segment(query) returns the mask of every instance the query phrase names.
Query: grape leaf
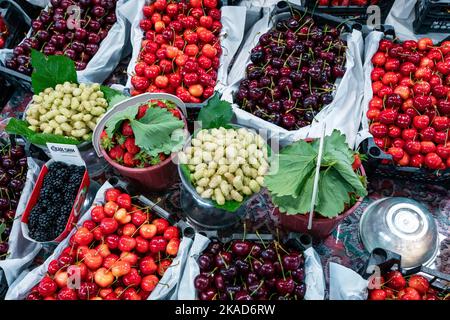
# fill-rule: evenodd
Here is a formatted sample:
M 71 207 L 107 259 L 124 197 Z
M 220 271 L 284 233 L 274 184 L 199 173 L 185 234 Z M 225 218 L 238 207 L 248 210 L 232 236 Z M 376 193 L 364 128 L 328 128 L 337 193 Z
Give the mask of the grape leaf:
M 107 101 L 109 107 L 112 107 L 124 100 L 130 98 L 124 95 L 119 91 L 103 85 L 101 85 L 100 88 L 104 95 L 104 97 Z
M 106 123 L 105 126 L 105 130 L 107 134 L 109 137 L 113 137 L 114 133 L 119 129 L 121 125 L 124 120 L 130 120 L 130 121 L 134 119 L 138 112 L 140 104 L 137 104 L 139 105 L 132 106 L 125 109 L 121 111 L 114 113 L 111 117 Z
M 19 135 L 23 137 L 31 143 L 37 145 L 41 145 L 45 146 L 47 142 L 54 143 L 68 144 L 75 145 L 81 143 L 81 141 L 71 138 L 60 135 L 40 133 L 37 133 L 28 128 L 28 123 L 25 121 L 11 118 L 8 123 L 6 127 L 6 131 L 10 134 L 15 134 Z
M 206 106 L 201 109 L 197 119 L 201 124 L 203 129 L 207 129 L 224 127 L 228 127 L 230 123 L 233 116 L 233 113 L 231 105 L 229 102 L 220 100 L 218 92 L 212 97 L 211 97 Z
M 37 94 L 50 87 L 54 88 L 57 84 L 61 84 L 67 81 L 73 83 L 78 83 L 75 66 L 73 61 L 67 57 L 62 55 L 55 55 L 46 57 L 44 54 L 36 50 L 32 49 L 31 56 L 31 63 L 33 68 L 33 72 L 31 77 L 33 90 L 35 94 Z
M 277 197 L 288 196 L 296 197 L 299 195 L 299 191 L 302 190 L 307 180 L 315 168 L 318 154 L 311 144 L 304 141 L 299 141 L 285 148 L 279 155 L 274 157 L 275 161 L 279 162 L 277 167 L 272 160 L 271 170 L 265 178 L 265 184 L 272 194 L 279 196 Z
M 307 213 L 310 211 L 312 195 L 314 179 L 314 174 L 310 174 L 310 175 L 306 180 L 300 195 L 295 197 L 289 196 L 272 196 L 273 203 L 279 207 L 280 211 L 285 213 L 294 215 L 301 213 Z
M 278 165 L 271 164 L 271 170 L 265 178 L 265 183 L 272 196 L 274 204 L 278 206 L 281 212 L 289 214 L 304 214 L 310 211 L 312 195 L 319 144 L 318 140 L 311 143 L 299 141 L 283 149 L 278 156 L 275 156 L 275 161 L 278 160 Z M 352 194 L 362 198 L 368 194 L 362 179 L 352 170 L 353 152 L 345 142 L 345 136 L 335 129 L 331 135 L 324 138 L 324 147 L 318 187 L 318 195 L 315 205 L 315 211 L 326 217 L 335 217 L 344 211 L 346 205 L 350 205 Z
M 184 123 L 173 115 L 167 109 L 159 108 L 149 108 L 145 114 L 145 116 L 138 120 L 131 120 L 131 126 L 134 132 L 136 145 L 148 152 L 150 155 L 155 156 L 161 152 L 168 154 L 175 151 L 177 146 L 180 144 L 180 135 L 173 132 L 184 127 Z

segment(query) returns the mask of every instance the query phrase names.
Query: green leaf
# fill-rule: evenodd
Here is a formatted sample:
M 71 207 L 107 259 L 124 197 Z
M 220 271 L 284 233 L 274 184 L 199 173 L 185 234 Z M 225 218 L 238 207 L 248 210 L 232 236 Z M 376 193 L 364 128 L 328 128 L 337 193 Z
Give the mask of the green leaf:
M 309 174 L 311 175 L 307 177 L 300 195 L 295 197 L 289 196 L 272 196 L 273 203 L 279 207 L 280 211 L 285 213 L 294 215 L 297 214 L 305 214 L 309 212 L 311 207 L 311 203 L 313 187 L 314 183 L 314 174 Z
M 319 188 L 318 199 L 315 211 L 319 212 L 323 216 L 331 218 L 337 216 L 344 211 L 345 205 L 350 202 L 350 198 L 349 194 L 352 190 L 352 186 L 342 179 L 338 171 L 333 166 L 328 169 L 320 172 L 320 176 L 318 188 Z
M 349 148 L 346 142 L 346 137 L 337 130 L 334 130 L 330 136 L 327 136 L 324 140 L 323 158 L 331 157 L 337 160 L 338 159 L 346 163 L 352 164 L 354 160 L 354 155 L 353 157 L 354 152 Z M 315 140 L 314 143 L 319 143 L 319 140 Z
M 201 109 L 197 120 L 202 122 L 202 128 L 205 129 L 218 128 L 227 126 L 230 124 L 233 114 L 231 103 L 224 101 L 220 100 L 218 92 L 208 101 L 206 106 Z
M 184 141 L 184 134 L 182 135 L 176 130 L 184 128 L 184 123 L 170 113 L 167 109 L 159 108 L 149 108 L 144 117 L 139 120 L 131 120 L 131 126 L 135 135 L 135 139 L 136 145 L 148 152 L 152 156 L 156 156 L 162 152 L 166 154 L 176 151 L 176 148 Z
M 281 211 L 290 214 L 307 214 L 310 210 L 319 145 L 319 139 L 311 143 L 299 141 L 283 149 L 278 156 L 273 157 L 271 164 L 271 170 L 265 178 L 265 183 L 272 196 L 274 204 L 279 207 Z M 324 138 L 324 147 L 318 187 L 318 195 L 315 205 L 315 211 L 326 217 L 335 217 L 344 211 L 346 206 L 350 204 L 352 195 L 363 197 L 368 194 L 363 180 L 352 168 L 353 158 L 353 152 L 345 142 L 345 136 L 335 129 L 331 135 Z M 272 161 L 278 161 L 278 165 Z
M 124 95 L 119 91 L 103 85 L 102 86 L 101 84 L 100 89 L 104 94 L 104 96 L 108 103 L 109 107 L 112 107 L 117 104 L 124 100 L 130 98 Z
M 265 178 L 265 184 L 272 193 L 280 197 L 285 196 L 291 196 L 295 198 L 299 195 L 299 191 L 302 190 L 307 180 L 314 171 L 316 166 L 317 156 L 318 154 L 311 144 L 304 141 L 298 141 L 282 150 L 282 151 L 279 155 L 274 157 L 274 161 L 278 161 L 279 164 L 278 169 L 272 160 L 271 170 Z
M 140 105 L 137 105 L 129 107 L 128 108 L 113 114 L 110 119 L 106 122 L 105 126 L 105 130 L 108 136 L 112 138 L 114 134 L 120 127 L 123 121 L 128 119 L 129 121 L 133 120 L 136 116 L 138 112 L 139 108 Z
M 36 50 L 32 49 L 31 56 L 31 63 L 33 68 L 33 72 L 31 77 L 33 90 L 35 94 L 37 94 L 50 87 L 54 88 L 57 84 L 61 84 L 67 81 L 73 83 L 77 83 L 77 76 L 75 66 L 73 61 L 67 57 L 62 55 L 47 56 Z
M 28 128 L 28 123 L 25 121 L 11 118 L 8 123 L 6 127 L 6 131 L 10 134 L 14 134 L 19 135 L 23 137 L 31 143 L 37 145 L 45 146 L 47 142 L 52 143 L 71 144 L 76 145 L 82 142 L 72 138 L 71 138 L 60 135 L 51 134 L 37 133 Z

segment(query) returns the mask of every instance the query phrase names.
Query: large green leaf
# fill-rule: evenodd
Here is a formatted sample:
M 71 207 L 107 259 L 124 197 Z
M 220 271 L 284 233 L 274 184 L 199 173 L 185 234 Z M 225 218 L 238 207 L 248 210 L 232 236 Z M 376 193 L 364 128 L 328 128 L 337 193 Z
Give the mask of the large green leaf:
M 272 160 L 271 170 L 265 178 L 265 185 L 271 192 L 279 197 L 288 196 L 297 197 L 303 188 L 306 181 L 314 170 L 316 165 L 317 157 L 317 150 L 315 150 L 311 144 L 303 141 L 298 141 L 282 150 L 282 152 Z M 274 161 L 278 161 L 278 167 L 276 164 Z
M 329 218 L 337 216 L 344 211 L 345 205 L 350 202 L 350 198 L 349 193 L 353 191 L 353 189 L 351 185 L 341 178 L 340 174 L 333 166 L 320 172 L 320 177 L 318 187 L 318 199 L 315 211 L 320 212 L 321 215 Z
M 274 204 L 278 206 L 282 212 L 289 214 L 304 214 L 310 211 L 319 143 L 318 139 L 311 143 L 299 141 L 284 149 L 274 159 L 279 161 L 278 168 L 271 160 L 271 171 L 265 179 L 265 183 L 271 193 Z M 353 152 L 345 142 L 345 137 L 340 132 L 335 130 L 332 135 L 324 137 L 324 147 L 318 187 L 318 195 L 315 205 L 315 211 L 326 217 L 334 217 L 342 213 L 346 205 L 350 205 L 352 196 L 364 197 L 368 194 L 361 177 L 352 170 Z
M 105 126 L 105 130 L 107 134 L 109 137 L 113 137 L 114 133 L 119 129 L 121 125 L 124 120 L 130 120 L 130 121 L 134 119 L 138 112 L 139 108 L 140 105 L 136 105 L 127 108 L 121 111 L 114 113 L 111 117 L 106 123 Z
M 70 144 L 75 145 L 82 142 L 72 138 L 71 138 L 60 135 L 51 134 L 37 133 L 28 128 L 28 123 L 25 121 L 11 118 L 8 123 L 6 127 L 6 131 L 10 134 L 14 134 L 19 135 L 23 137 L 31 143 L 38 145 L 45 146 L 47 142 L 52 143 Z
M 159 153 L 162 152 L 167 154 L 174 151 L 174 148 L 180 144 L 180 134 L 173 134 L 175 130 L 180 129 L 184 127 L 184 123 L 173 115 L 167 109 L 157 108 L 149 108 L 144 117 L 139 120 L 131 120 L 131 126 L 134 132 L 136 145 L 147 151 L 151 155 L 155 156 Z
M 279 207 L 280 211 L 289 214 L 304 214 L 309 212 L 311 207 L 311 203 L 312 195 L 314 180 L 314 175 L 312 172 L 306 179 L 300 194 L 296 197 L 288 196 L 281 196 L 283 197 L 276 196 L 272 196 L 273 202 Z
M 206 106 L 201 109 L 199 114 L 198 119 L 202 124 L 202 128 L 205 129 L 217 128 L 224 127 L 228 127 L 231 121 L 233 114 L 231 103 L 224 101 L 220 100 L 218 92 L 212 97 L 211 97 Z
M 101 84 L 100 89 L 104 94 L 104 96 L 108 103 L 109 107 L 113 107 L 115 105 L 128 98 L 130 98 L 124 95 L 119 91 L 103 85 L 102 86 Z
M 73 61 L 67 57 L 62 55 L 46 56 L 42 53 L 36 50 L 32 49 L 31 56 L 31 63 L 33 68 L 32 79 L 32 85 L 34 93 L 37 94 L 50 87 L 54 88 L 57 84 L 61 84 L 67 81 L 73 83 L 77 83 L 77 76 L 75 66 Z

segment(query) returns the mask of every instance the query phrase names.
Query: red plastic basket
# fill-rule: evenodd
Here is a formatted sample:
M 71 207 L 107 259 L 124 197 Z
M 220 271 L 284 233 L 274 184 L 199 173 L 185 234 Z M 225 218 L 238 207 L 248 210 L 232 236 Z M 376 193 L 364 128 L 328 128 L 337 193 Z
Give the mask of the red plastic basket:
M 79 218 L 81 213 L 81 208 L 86 198 L 87 193 L 90 183 L 89 176 L 87 170 L 85 170 L 79 189 L 68 220 L 65 228 L 63 232 L 57 238 L 53 240 L 47 242 L 60 242 L 66 238 L 75 225 Z M 42 168 L 22 216 L 22 229 L 24 237 L 34 242 L 39 242 L 29 237 L 28 220 L 31 211 L 38 201 L 40 192 L 44 182 L 44 178 L 47 174 L 49 170 L 48 167 L 51 163 L 56 162 L 53 160 L 49 160 Z

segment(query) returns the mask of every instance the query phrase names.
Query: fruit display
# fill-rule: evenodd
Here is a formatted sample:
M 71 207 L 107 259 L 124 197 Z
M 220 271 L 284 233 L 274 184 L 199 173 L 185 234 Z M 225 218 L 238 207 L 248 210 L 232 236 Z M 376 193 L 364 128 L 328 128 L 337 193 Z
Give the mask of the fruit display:
M 5 47 L 6 41 L 7 38 L 9 34 L 7 26 L 2 16 L 0 14 L 0 49 L 2 49 Z
M 198 299 L 203 300 L 303 300 L 306 290 L 305 279 L 304 260 L 302 253 L 295 251 L 275 240 L 261 243 L 245 240 L 235 240 L 225 245 L 214 239 L 198 258 L 200 273 L 194 280 L 194 285 L 197 290 Z
M 427 278 L 418 274 L 406 277 L 399 271 L 391 271 L 380 277 L 381 288 L 377 289 L 369 289 L 368 300 L 447 300 L 450 298 L 450 294 L 434 289 Z
M 1 144 L 0 179 L 0 260 L 5 259 L 9 248 L 8 241 L 14 219 L 16 215 L 16 210 L 21 193 L 25 183 L 27 172 L 27 160 L 25 156 L 25 152 L 23 146 L 18 145 L 12 146 L 9 144 Z
M 335 80 L 344 76 L 346 69 L 346 42 L 340 38 L 341 32 L 339 28 L 328 25 L 320 25 L 307 15 L 300 16 L 296 14 L 289 19 L 276 22 L 274 28 L 261 36 L 257 45 L 251 51 L 250 59 L 251 63 L 246 66 L 246 77 L 240 82 L 238 90 L 235 95 L 235 100 L 241 108 L 258 117 L 289 130 L 297 129 L 310 125 L 313 120 L 323 107 L 333 102 L 333 92 L 335 88 Z
M 26 38 L 14 49 L 12 57 L 6 61 L 6 66 L 11 69 L 16 70 L 27 75 L 31 75 L 32 69 L 30 62 L 30 57 L 31 49 L 35 49 L 40 51 L 47 55 L 65 55 L 74 61 L 77 70 L 84 70 L 91 59 L 97 52 L 102 41 L 107 35 L 109 31 L 117 19 L 115 12 L 117 0 L 50 0 L 51 6 L 41 11 L 38 18 L 32 21 L 30 35 Z M 79 10 L 73 9 L 75 5 Z
M 100 134 L 100 140 L 101 148 L 106 151 L 108 157 L 113 161 L 123 166 L 133 168 L 145 168 L 156 165 L 163 161 L 172 153 L 181 149 L 184 139 L 184 124 L 180 111 L 174 103 L 168 100 L 151 100 L 147 103 L 143 104 L 139 104 L 113 114 L 111 118 L 107 120 L 104 131 Z
M 146 208 L 142 208 L 133 204 L 131 196 L 116 189 L 112 188 L 105 191 L 105 205 L 95 205 L 91 208 L 90 219 L 85 220 L 71 236 L 68 244 L 55 259 L 50 262 L 46 273 L 37 285 L 33 287 L 26 297 L 27 300 L 146 300 L 157 285 L 177 254 L 180 243 L 180 236 L 179 229 L 175 226 L 171 226 L 167 220 L 155 216 Z M 72 286 L 70 280 L 75 276 L 79 276 L 80 283 L 77 287 Z
M 48 171 L 43 180 L 43 184 L 39 192 L 39 197 L 35 205 L 32 207 L 28 217 L 28 222 L 29 236 L 36 241 L 43 242 L 54 240 L 63 233 L 67 225 L 74 206 L 75 201 L 78 194 L 82 180 L 86 170 L 84 166 L 68 165 L 62 162 L 52 162 L 48 167 Z
M 179 161 L 189 172 L 189 176 L 199 195 L 205 199 L 212 199 L 219 205 L 224 205 L 226 201 L 233 201 L 242 202 L 244 198 L 258 192 L 264 183 L 264 176 L 268 169 L 266 142 L 261 136 L 245 128 L 234 128 L 226 129 L 222 127 L 218 128 L 200 130 L 190 142 L 189 146 L 179 153 Z
M 370 101 L 366 115 L 370 122 L 369 130 L 373 137 L 375 144 L 382 150 L 392 156 L 393 161 L 396 165 L 406 167 L 423 167 L 433 170 L 443 170 L 450 167 L 450 146 L 448 142 L 450 122 L 450 42 L 446 41 L 439 45 L 434 45 L 430 38 L 423 38 L 417 41 L 409 40 L 399 43 L 384 39 L 380 41 L 378 50 L 372 58 L 373 68 L 371 74 L 373 97 Z
M 158 0 L 143 7 L 143 18 L 140 22 L 140 27 L 144 34 L 140 53 L 134 69 L 134 74 L 130 80 L 133 88 L 132 95 L 137 95 L 144 92 L 162 92 L 174 94 L 187 103 L 200 103 L 213 95 L 217 79 L 217 73 L 220 63 L 219 58 L 222 52 L 219 36 L 222 28 L 221 19 L 221 12 L 218 8 L 219 0 L 185 0 L 174 2 L 163 0 Z
M 102 115 L 106 112 L 108 105 L 107 101 L 104 97 L 104 93 L 100 89 L 100 84 L 79 84 L 64 82 L 63 84 L 59 84 L 54 88 L 48 88 L 38 94 L 33 96 L 33 99 L 29 107 L 26 111 L 26 119 L 32 131 L 48 134 L 62 135 L 68 137 L 78 140 L 87 141 L 91 140 L 92 132 Z

